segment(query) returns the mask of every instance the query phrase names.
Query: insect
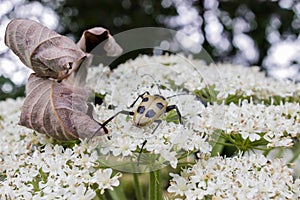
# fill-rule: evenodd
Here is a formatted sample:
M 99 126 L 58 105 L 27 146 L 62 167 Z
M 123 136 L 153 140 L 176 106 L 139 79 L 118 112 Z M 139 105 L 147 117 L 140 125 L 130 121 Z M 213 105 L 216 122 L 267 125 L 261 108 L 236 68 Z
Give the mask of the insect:
M 162 96 L 157 83 L 153 77 L 149 74 L 144 74 L 142 77 L 147 75 L 151 77 L 155 82 L 158 88 L 159 94 L 156 94 L 152 95 L 147 91 L 139 95 L 134 101 L 128 108 L 133 108 L 140 98 L 141 100 L 136 110 L 132 111 L 123 110 L 118 112 L 114 115 L 105 121 L 102 125 L 104 127 L 112 120 L 117 116 L 120 114 L 130 115 L 133 116 L 133 124 L 138 127 L 144 127 L 149 125 L 153 123 L 157 123 L 156 127 L 153 129 L 152 134 L 157 130 L 162 121 L 160 118 L 163 114 L 172 111 L 170 110 L 175 110 L 178 116 L 179 122 L 181 124 L 183 124 L 182 119 L 181 113 L 176 105 L 168 105 L 168 103 L 167 99 L 171 98 L 178 95 L 174 95 L 166 98 Z M 142 144 L 139 154 L 138 159 L 138 164 L 139 166 L 140 157 L 144 147 L 147 142 L 147 140 L 145 140 Z

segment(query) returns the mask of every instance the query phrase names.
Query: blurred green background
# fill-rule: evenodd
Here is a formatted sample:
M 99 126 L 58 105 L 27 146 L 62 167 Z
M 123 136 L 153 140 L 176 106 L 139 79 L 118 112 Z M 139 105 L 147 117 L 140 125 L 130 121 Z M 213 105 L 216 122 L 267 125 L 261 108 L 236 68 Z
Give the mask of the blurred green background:
M 4 44 L 3 39 L 6 25 L 12 18 L 30 18 L 38 21 L 52 29 L 77 41 L 85 29 L 97 26 L 101 26 L 109 29 L 112 35 L 137 27 L 164 27 L 179 30 L 191 36 L 195 42 L 204 48 L 211 56 L 215 62 L 228 62 L 248 66 L 257 65 L 269 75 L 281 79 L 290 79 L 300 81 L 300 40 L 299 36 L 300 24 L 300 2 L 296 0 L 277 0 L 272 1 L 262 0 L 205 0 L 164 0 L 160 1 L 150 0 L 51 0 L 0 0 L 0 101 L 9 97 L 15 98 L 24 95 L 24 85 L 30 72 Z

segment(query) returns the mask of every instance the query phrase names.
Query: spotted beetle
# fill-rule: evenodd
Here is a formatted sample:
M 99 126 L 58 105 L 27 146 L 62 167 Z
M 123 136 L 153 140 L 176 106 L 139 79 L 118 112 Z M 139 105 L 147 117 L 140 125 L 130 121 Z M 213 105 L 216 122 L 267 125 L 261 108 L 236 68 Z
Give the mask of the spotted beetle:
M 175 105 L 169 105 L 168 107 L 168 101 L 167 103 L 166 98 L 158 94 L 152 95 L 147 91 L 142 94 L 138 96 L 138 98 L 128 107 L 131 108 L 135 105 L 139 98 L 143 99 L 134 112 L 130 111 L 124 111 L 124 110 L 117 113 L 106 121 L 103 125 L 105 126 L 105 125 L 120 113 L 128 115 L 133 115 L 133 124 L 138 127 L 143 127 L 148 125 L 154 122 L 158 122 L 161 115 L 174 109 L 175 109 L 178 115 L 180 123 L 182 124 L 182 121 L 180 112 L 177 106 Z
M 139 95 L 135 100 L 128 108 L 133 108 L 134 106 L 140 98 L 142 99 L 140 103 L 135 111 L 129 111 L 123 110 L 118 112 L 114 115 L 105 121 L 102 125 L 102 127 L 104 127 L 112 120 L 117 116 L 120 114 L 130 115 L 133 116 L 133 124 L 138 127 L 144 127 L 151 124 L 156 121 L 157 125 L 154 129 L 153 128 L 152 135 L 157 129 L 163 120 L 159 119 L 163 114 L 171 111 L 172 110 L 176 110 L 179 120 L 180 124 L 183 124 L 182 119 L 181 113 L 176 105 L 168 105 L 167 99 L 178 95 L 174 95 L 166 98 L 162 96 L 157 83 L 153 77 L 149 74 L 144 74 L 142 77 L 146 75 L 150 76 L 154 81 L 156 84 L 158 88 L 159 94 L 152 95 L 147 91 Z M 140 158 L 142 151 L 144 147 L 147 142 L 147 140 L 145 140 L 142 144 L 138 157 L 138 162 L 137 164 L 139 165 Z

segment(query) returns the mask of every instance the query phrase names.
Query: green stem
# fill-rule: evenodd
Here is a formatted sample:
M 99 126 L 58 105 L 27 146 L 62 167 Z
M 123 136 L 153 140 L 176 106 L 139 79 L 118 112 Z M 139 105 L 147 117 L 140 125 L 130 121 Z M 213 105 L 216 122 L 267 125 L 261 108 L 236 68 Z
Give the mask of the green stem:
M 126 200 L 126 197 L 122 187 L 122 185 L 118 186 L 120 187 L 115 187 L 114 190 L 108 190 L 109 193 L 111 198 L 114 200 Z
M 219 137 L 218 141 L 216 143 L 213 147 L 211 154 L 211 156 L 216 156 L 220 153 L 221 153 L 225 145 L 228 145 L 225 143 L 225 139 L 221 137 Z
M 289 163 L 293 163 L 298 157 L 300 154 L 300 145 L 297 146 L 299 147 L 295 150 L 294 155 L 290 161 L 289 162 Z
M 99 200 L 106 200 L 105 196 L 101 194 L 100 195 L 100 191 L 97 191 L 96 193 Z
M 257 150 L 266 151 L 270 150 L 270 148 L 265 147 L 267 148 L 261 147 L 252 147 Z
M 39 182 L 38 178 L 35 178 L 31 183 L 33 186 L 33 190 L 35 191 L 39 191 L 40 190 L 39 187 Z
M 156 170 L 158 171 L 154 171 L 150 172 L 150 177 L 149 194 L 149 200 L 162 200 L 162 192 L 161 177 L 160 170 Z
M 143 196 L 141 186 L 140 188 L 139 178 L 137 173 L 133 173 L 134 183 L 134 185 L 136 197 L 137 200 L 143 200 Z
M 217 142 L 216 145 L 226 146 L 230 146 L 234 147 L 237 146 L 231 143 L 221 142 Z M 224 138 L 224 140 L 225 140 L 225 139 Z
M 48 175 L 43 172 L 41 168 L 39 171 L 41 176 L 41 178 L 43 182 L 47 182 L 48 176 Z

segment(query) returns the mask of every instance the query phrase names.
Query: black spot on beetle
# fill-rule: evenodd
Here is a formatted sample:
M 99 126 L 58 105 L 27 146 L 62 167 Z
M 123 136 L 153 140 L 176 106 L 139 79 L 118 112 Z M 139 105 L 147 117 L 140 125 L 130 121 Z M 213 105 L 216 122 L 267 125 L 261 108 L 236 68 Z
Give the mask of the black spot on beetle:
M 145 115 L 146 117 L 151 118 L 156 115 L 156 112 L 152 109 L 151 109 L 147 111 Z
M 144 113 L 145 109 L 145 107 L 143 106 L 139 106 L 137 109 L 137 113 L 142 114 Z
M 159 102 L 155 104 L 157 105 L 156 106 L 161 110 L 163 108 L 163 104 Z
M 149 98 L 147 97 L 146 97 L 142 99 L 142 102 L 148 102 Z

